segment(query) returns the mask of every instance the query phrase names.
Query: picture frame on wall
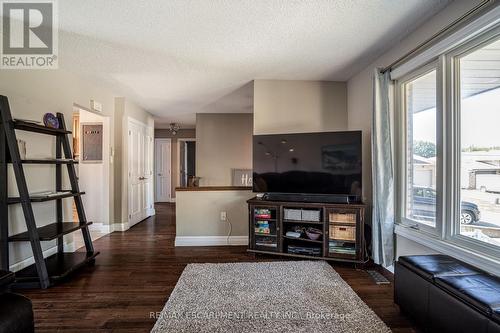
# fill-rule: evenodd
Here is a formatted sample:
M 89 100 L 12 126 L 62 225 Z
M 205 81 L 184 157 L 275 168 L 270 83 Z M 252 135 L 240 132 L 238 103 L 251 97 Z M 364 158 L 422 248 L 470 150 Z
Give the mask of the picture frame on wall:
M 86 123 L 81 125 L 82 149 L 81 155 L 82 157 L 82 162 L 91 163 L 102 163 L 103 157 L 103 125 L 94 123 Z
M 232 169 L 232 186 L 244 186 L 248 187 L 252 186 L 253 181 L 252 176 L 252 169 Z

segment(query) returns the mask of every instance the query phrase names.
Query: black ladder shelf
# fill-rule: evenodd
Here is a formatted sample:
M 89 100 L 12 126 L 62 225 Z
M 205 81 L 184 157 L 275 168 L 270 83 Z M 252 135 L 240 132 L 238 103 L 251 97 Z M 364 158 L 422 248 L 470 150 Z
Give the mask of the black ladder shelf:
M 35 263 L 15 273 L 17 287 L 40 287 L 44 289 L 53 285 L 77 269 L 88 264 L 93 264 L 99 252 L 95 252 L 88 227 L 92 222 L 87 221 L 81 196 L 85 193 L 80 191 L 75 170 L 76 161 L 73 160 L 70 143 L 67 135 L 72 133 L 66 129 L 63 113 L 57 113 L 60 128 L 56 129 L 23 121 L 12 119 L 8 98 L 4 96 L 0 96 L 0 234 L 0 266 L 2 270 L 9 271 L 9 242 L 30 242 Z M 56 159 L 41 159 L 21 160 L 16 135 L 16 130 L 20 130 L 55 136 L 56 140 Z M 23 164 L 55 164 L 56 180 L 56 195 L 38 197 L 29 195 Z M 41 202 L 56 200 L 56 221 L 38 228 L 32 208 L 32 202 Z M 26 223 L 27 231 L 19 234 L 9 236 L 8 223 L 8 207 L 12 204 L 21 204 Z M 78 230 L 82 231 L 86 252 L 65 253 L 63 246 L 63 236 L 67 234 Z M 73 198 L 80 222 L 64 222 L 63 217 L 63 198 Z M 14 198 L 8 198 L 7 164 L 12 163 L 19 196 Z M 44 259 L 41 241 L 50 241 L 57 240 L 57 253 Z M 71 189 L 62 189 L 62 164 L 67 166 Z

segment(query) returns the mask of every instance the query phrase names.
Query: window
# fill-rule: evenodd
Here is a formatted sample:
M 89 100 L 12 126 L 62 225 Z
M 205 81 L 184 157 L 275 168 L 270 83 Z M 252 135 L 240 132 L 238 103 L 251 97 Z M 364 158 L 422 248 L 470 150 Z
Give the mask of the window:
M 406 178 L 405 182 L 406 188 L 405 203 L 405 218 L 414 222 L 423 224 L 430 227 L 435 227 L 437 207 L 436 196 L 436 116 L 437 92 L 436 69 L 431 70 L 405 82 L 403 86 L 404 105 L 406 114 Z
M 396 175 L 398 232 L 438 251 L 446 251 L 470 260 L 485 263 L 485 266 L 497 272 L 500 259 L 500 24 L 480 33 L 471 31 L 471 38 L 451 46 L 441 46 L 442 52 L 419 63 L 427 64 L 415 69 L 416 60 L 397 69 L 396 111 L 397 155 L 397 171 Z
M 459 70 L 456 84 L 459 89 L 459 101 L 457 107 L 459 114 L 460 178 L 459 184 L 460 210 L 460 223 L 459 234 L 491 245 L 500 246 L 500 38 L 495 38 L 474 48 L 463 55 L 456 58 L 455 63 Z

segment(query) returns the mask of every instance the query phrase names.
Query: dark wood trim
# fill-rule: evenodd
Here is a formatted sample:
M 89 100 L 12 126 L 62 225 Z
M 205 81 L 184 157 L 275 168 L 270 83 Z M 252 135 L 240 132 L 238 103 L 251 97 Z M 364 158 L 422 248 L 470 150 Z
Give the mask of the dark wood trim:
M 237 186 L 204 186 L 200 187 L 176 187 L 175 191 L 233 191 L 246 190 L 251 191 L 253 187 Z

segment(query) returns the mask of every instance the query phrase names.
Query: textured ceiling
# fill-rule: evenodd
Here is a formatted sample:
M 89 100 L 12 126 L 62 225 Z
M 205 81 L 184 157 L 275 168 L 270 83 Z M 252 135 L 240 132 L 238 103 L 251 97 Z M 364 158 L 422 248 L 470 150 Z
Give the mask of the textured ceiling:
M 326 80 L 344 81 L 367 65 L 389 47 L 447 4 L 449 0 L 327 0 L 306 1 L 292 0 L 150 0 L 146 1 L 116 0 L 59 0 L 60 39 L 59 44 L 60 67 L 109 84 L 117 94 L 127 96 L 159 118 L 161 122 L 177 121 L 186 124 L 193 124 L 195 112 L 249 112 L 248 82 L 255 79 Z M 226 97 L 232 98 L 228 104 L 221 101 Z

